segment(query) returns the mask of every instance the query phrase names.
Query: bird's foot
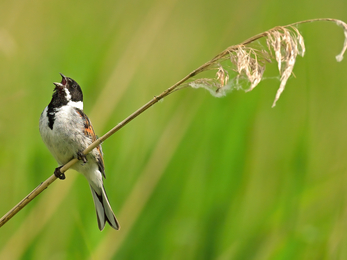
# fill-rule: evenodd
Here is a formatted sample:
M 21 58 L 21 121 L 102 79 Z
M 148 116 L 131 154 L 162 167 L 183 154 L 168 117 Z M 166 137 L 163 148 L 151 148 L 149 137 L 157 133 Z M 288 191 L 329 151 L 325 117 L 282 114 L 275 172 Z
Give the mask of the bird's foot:
M 85 154 L 82 153 L 84 152 L 78 152 L 77 155 L 77 159 L 80 160 L 81 160 L 85 163 L 87 163 L 87 159 Z
M 63 167 L 61 166 L 59 167 L 57 167 L 54 172 L 54 175 L 58 178 L 62 180 L 64 180 L 66 178 L 64 173 L 63 173 L 59 170 Z

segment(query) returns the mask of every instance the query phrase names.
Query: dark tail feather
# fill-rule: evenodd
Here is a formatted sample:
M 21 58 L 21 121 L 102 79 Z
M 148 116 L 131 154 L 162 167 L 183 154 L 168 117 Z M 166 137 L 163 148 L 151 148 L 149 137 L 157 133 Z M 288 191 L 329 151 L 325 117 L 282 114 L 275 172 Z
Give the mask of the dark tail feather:
M 104 187 L 100 190 L 100 194 L 99 194 L 94 190 L 92 186 L 90 186 L 93 197 L 94 202 L 97 216 L 98 224 L 99 229 L 102 231 L 104 229 L 106 221 L 108 222 L 110 226 L 117 230 L 120 228 L 119 224 L 113 212 L 107 197 Z

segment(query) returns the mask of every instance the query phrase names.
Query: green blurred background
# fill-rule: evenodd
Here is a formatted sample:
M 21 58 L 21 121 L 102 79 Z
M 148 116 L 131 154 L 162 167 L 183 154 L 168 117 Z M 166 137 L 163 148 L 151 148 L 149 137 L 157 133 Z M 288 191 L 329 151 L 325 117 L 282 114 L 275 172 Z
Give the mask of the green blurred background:
M 58 180 L 0 229 L 0 259 L 283 259 L 347 259 L 347 119 L 347 58 L 338 64 L 335 59 L 343 44 L 343 30 L 332 23 L 319 22 L 299 26 L 308 50 L 304 58 L 298 57 L 294 73 L 275 108 L 270 108 L 280 81 L 271 79 L 262 81 L 253 92 L 236 91 L 221 99 L 213 98 L 206 90 L 185 89 L 169 96 L 132 122 L 103 144 L 107 178 L 105 184 L 109 199 L 122 227 L 119 232 L 107 226 L 103 232 L 98 231 L 95 212 L 89 188 L 83 176 L 73 171 L 68 172 L 66 181 Z M 347 1 L 343 0 L 320 1 L 306 0 L 278 1 L 271 0 L 229 1 L 154 0 L 150 1 L 23 1 L 0 1 L 0 172 L 0 215 L 4 214 L 40 183 L 50 176 L 57 165 L 40 138 L 38 124 L 40 114 L 50 100 L 54 86 L 51 82 L 60 81 L 59 71 L 75 79 L 84 88 L 85 108 L 99 137 L 146 102 L 227 47 L 273 27 L 311 18 L 328 17 L 346 20 Z

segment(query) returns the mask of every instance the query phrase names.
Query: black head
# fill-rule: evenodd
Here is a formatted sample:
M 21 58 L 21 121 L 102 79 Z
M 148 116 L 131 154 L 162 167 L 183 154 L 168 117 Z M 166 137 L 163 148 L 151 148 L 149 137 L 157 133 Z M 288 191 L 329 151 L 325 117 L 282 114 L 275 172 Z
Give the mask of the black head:
M 62 77 L 62 79 L 61 83 L 56 83 L 58 82 L 52 83 L 56 86 L 55 87 L 51 102 L 49 106 L 56 108 L 66 105 L 70 102 L 73 104 L 79 102 L 77 103 L 82 103 L 83 101 L 83 94 L 81 89 L 77 82 L 70 78 L 65 76 L 64 75 L 60 73 Z

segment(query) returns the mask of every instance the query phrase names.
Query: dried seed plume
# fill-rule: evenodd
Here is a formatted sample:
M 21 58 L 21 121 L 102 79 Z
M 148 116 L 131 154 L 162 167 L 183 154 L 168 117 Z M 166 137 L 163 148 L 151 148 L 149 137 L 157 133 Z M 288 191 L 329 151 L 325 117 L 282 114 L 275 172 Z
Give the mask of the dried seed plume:
M 221 97 L 231 90 L 236 89 L 243 89 L 243 85 L 250 85 L 245 91 L 251 91 L 257 86 L 262 79 L 267 63 L 276 62 L 278 69 L 280 84 L 278 89 L 272 106 L 274 107 L 285 88 L 287 81 L 293 73 L 294 66 L 298 55 L 303 57 L 305 53 L 305 48 L 304 39 L 297 28 L 298 24 L 317 21 L 332 21 L 343 28 L 345 39 L 343 48 L 340 54 L 336 56 L 337 61 L 341 61 L 347 48 L 347 24 L 339 20 L 327 18 L 318 19 L 303 21 L 285 26 L 279 26 L 257 35 L 238 45 L 229 47 L 214 58 L 191 73 L 187 79 L 189 79 L 188 86 L 195 88 L 203 88 L 208 90 L 214 97 Z M 214 77 L 204 77 L 196 79 L 196 75 L 207 70 L 215 70 L 217 71 Z M 257 47 L 249 46 L 262 38 L 265 39 L 265 46 L 260 44 Z

